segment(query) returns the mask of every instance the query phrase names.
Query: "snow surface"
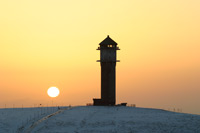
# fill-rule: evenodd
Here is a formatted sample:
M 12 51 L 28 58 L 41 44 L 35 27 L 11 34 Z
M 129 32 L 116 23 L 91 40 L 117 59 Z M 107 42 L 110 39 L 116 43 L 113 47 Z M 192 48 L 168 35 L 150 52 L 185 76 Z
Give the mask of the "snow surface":
M 165 111 L 166 110 L 154 109 L 141 108 L 129 107 L 117 106 L 113 107 L 93 106 L 78 106 L 70 109 L 61 111 L 37 124 L 31 131 L 39 133 L 98 133 L 200 133 L 200 115 L 196 115 L 180 113 Z M 29 108 L 25 109 L 0 109 L 0 133 L 9 132 L 26 132 L 29 127 L 35 122 L 52 113 L 58 111 L 55 107 L 53 112 L 49 112 L 44 110 L 44 114 L 42 114 L 36 119 L 33 114 L 33 113 L 37 114 L 37 111 L 42 109 L 40 108 Z M 29 120 L 26 119 L 33 115 L 33 118 Z M 19 122 L 24 121 L 24 124 Z
M 57 108 L 55 107 L 40 107 L 38 108 L 14 108 L 0 109 L 0 133 L 13 133 L 22 131 L 24 128 L 33 122 L 38 120 L 47 115 L 57 111 Z

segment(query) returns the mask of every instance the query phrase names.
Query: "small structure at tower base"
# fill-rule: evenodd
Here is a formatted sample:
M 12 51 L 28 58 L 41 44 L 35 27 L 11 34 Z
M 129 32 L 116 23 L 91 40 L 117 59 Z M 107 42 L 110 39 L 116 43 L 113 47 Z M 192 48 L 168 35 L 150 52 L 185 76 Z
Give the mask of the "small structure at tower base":
M 93 99 L 93 105 L 95 106 L 99 106 L 103 105 L 103 103 L 101 99 Z

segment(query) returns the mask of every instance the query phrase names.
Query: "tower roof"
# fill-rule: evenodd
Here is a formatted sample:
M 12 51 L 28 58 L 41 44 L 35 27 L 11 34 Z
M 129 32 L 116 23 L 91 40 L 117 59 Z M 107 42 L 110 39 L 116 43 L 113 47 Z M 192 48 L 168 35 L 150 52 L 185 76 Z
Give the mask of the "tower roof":
M 117 45 L 117 43 L 109 37 L 109 36 L 108 34 L 107 38 L 106 38 L 98 45 Z

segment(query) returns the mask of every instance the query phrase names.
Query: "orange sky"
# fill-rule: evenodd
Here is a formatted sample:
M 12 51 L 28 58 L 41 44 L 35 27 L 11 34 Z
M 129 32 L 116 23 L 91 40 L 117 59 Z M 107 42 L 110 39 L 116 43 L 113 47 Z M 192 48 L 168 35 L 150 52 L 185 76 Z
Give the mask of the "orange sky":
M 200 113 L 200 40 L 200 0 L 169 0 L 165 1 L 157 0 L 128 0 L 124 1 L 120 0 L 103 0 L 99 1 L 89 0 L 77 0 L 73 1 L 65 0 L 8 0 L 0 2 L 0 103 L 0 107 L 12 107 L 14 103 L 17 106 L 32 106 L 35 104 L 52 104 L 52 98 L 49 97 L 46 92 L 49 87 L 56 86 L 60 89 L 60 93 L 59 97 L 53 99 L 54 104 L 73 105 L 84 105 L 91 102 L 93 97 L 100 98 L 100 64 L 95 61 L 99 59 L 100 53 L 96 49 L 101 41 L 108 35 L 119 44 L 118 59 L 122 60 L 117 65 L 117 103 L 124 102 L 132 103 L 142 107 L 150 107 L 170 109 L 177 108 L 182 108 L 183 112 L 196 113 Z

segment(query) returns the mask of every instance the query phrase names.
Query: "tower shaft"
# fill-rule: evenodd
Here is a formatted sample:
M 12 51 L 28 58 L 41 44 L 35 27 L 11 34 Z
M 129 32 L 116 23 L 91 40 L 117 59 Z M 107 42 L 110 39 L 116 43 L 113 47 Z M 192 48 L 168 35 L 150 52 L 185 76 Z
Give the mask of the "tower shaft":
M 101 96 L 102 102 L 106 105 L 115 105 L 116 99 L 115 94 L 116 96 L 115 85 L 116 87 L 115 83 L 116 85 L 115 79 L 116 81 L 115 77 L 116 73 L 115 75 L 115 69 L 116 63 L 112 62 L 101 62 Z

